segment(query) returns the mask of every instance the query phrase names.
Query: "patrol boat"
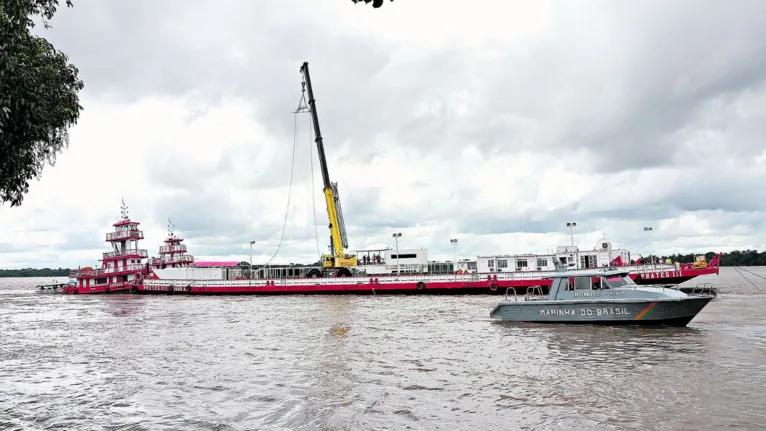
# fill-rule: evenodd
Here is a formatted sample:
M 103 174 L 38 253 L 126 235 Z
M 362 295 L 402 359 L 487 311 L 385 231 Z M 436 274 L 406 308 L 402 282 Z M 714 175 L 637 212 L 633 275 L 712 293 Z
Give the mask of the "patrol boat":
M 713 299 L 713 295 L 700 291 L 685 293 L 676 288 L 636 284 L 629 276 L 629 271 L 622 269 L 607 269 L 603 270 L 568 272 L 559 272 L 547 277 L 553 280 L 547 295 L 542 295 L 542 288 L 530 288 L 524 296 L 517 295 L 512 287 L 507 289 L 505 298 L 490 313 L 491 318 L 509 322 L 560 323 L 572 324 L 653 325 L 685 326 Z

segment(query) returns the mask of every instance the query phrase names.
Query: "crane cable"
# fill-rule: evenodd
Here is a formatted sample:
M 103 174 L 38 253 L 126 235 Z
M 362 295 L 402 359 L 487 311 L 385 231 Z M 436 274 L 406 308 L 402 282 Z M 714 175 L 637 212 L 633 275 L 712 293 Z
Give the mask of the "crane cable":
M 257 271 L 266 267 L 270 264 L 277 255 L 283 242 L 285 232 L 289 214 L 291 199 L 292 187 L 295 169 L 296 152 L 297 142 L 297 111 L 294 114 L 294 139 L 292 153 L 292 160 L 287 202 L 281 235 L 276 251 L 266 263 L 255 270 Z M 251 273 L 253 270 L 251 267 Z

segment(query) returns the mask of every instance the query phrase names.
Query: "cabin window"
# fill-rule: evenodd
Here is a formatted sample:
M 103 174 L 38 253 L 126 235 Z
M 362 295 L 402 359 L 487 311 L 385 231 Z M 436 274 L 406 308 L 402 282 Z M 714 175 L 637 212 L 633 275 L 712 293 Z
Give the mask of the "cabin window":
M 591 290 L 592 286 L 592 281 L 591 277 L 575 277 L 574 280 L 574 289 L 577 290 Z
M 489 268 L 493 268 L 494 266 L 494 259 L 490 259 L 489 261 L 488 259 L 488 266 Z
M 498 261 L 498 268 L 507 268 L 508 266 L 508 261 L 505 259 L 501 259 L 499 260 Z
M 518 259 L 517 262 L 516 267 L 517 265 L 517 269 L 527 268 L 528 267 L 528 263 L 527 259 Z
M 477 263 L 475 262 L 469 262 L 468 265 L 468 269 L 471 270 L 477 270 Z
M 580 261 L 581 268 L 596 268 L 597 266 L 597 256 L 595 255 L 582 255 L 580 258 L 581 263 Z
M 417 254 L 411 253 L 407 253 L 409 254 L 393 254 L 391 255 L 391 259 L 413 259 L 417 257 Z
M 547 259 L 539 258 L 538 261 L 538 266 L 541 267 L 546 267 L 548 266 L 548 262 Z
M 604 284 L 612 288 L 621 287 L 634 284 L 633 280 L 626 276 L 620 276 L 619 275 L 615 276 L 609 277 L 604 280 Z

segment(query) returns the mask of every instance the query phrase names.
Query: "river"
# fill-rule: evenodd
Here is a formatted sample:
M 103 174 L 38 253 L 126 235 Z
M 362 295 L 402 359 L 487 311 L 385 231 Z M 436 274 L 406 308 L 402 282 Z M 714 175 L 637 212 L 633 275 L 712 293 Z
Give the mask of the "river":
M 685 328 L 635 328 L 491 323 L 488 316 L 499 296 L 336 296 L 206 297 L 115 295 L 104 296 L 35 294 L 34 285 L 51 279 L 0 279 L 0 429 L 239 430 L 494 430 L 527 429 L 648 430 L 766 430 L 766 280 L 745 273 L 755 286 L 729 267 L 716 276 L 703 276 L 686 284 L 711 281 L 723 292 Z M 765 276 L 766 268 L 747 268 Z

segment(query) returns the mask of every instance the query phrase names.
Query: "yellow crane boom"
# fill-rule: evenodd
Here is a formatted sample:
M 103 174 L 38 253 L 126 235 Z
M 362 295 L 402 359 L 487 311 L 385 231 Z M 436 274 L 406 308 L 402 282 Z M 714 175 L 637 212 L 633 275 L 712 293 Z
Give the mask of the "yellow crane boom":
M 348 268 L 357 267 L 356 257 L 346 254 L 345 250 L 348 246 L 344 220 L 338 192 L 337 182 L 331 182 L 330 180 L 318 118 L 308 67 L 308 62 L 304 62 L 300 70 L 303 76 L 305 86 L 308 93 L 308 102 L 315 134 L 315 138 L 323 180 L 323 188 L 327 209 L 329 221 L 331 253 L 322 255 L 322 263 L 324 268 L 337 270 L 338 276 L 350 276 L 351 272 Z

